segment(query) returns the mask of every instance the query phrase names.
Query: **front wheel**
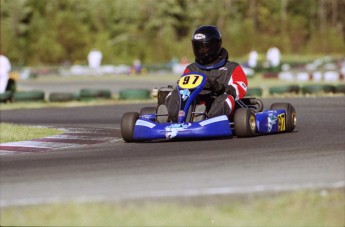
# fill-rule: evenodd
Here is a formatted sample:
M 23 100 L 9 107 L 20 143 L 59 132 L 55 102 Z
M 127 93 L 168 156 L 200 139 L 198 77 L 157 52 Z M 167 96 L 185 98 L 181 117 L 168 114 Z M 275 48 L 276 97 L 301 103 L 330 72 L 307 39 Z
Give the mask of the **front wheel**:
M 256 118 L 254 113 L 252 109 L 248 108 L 240 108 L 236 110 L 234 118 L 234 126 L 235 134 L 239 137 L 251 137 L 255 135 L 256 129 Z
M 295 129 L 297 120 L 295 108 L 289 103 L 273 103 L 270 108 L 272 110 L 285 110 L 286 112 L 286 120 L 285 122 L 286 132 L 290 132 L 294 130 Z
M 122 137 L 125 142 L 134 142 L 134 127 L 136 122 L 139 117 L 139 113 L 135 112 L 127 112 L 129 113 L 125 113 L 122 117 L 121 124 L 121 133 Z

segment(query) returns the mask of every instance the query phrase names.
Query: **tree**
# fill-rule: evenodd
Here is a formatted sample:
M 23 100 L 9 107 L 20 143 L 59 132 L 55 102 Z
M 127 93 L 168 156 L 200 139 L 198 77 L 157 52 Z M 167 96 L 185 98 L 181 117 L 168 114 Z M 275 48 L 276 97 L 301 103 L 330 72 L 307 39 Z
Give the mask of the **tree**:
M 168 62 L 171 58 L 186 56 L 192 59 L 191 35 L 196 27 L 203 24 L 210 24 L 217 25 L 222 33 L 224 46 L 228 48 L 232 57 L 238 57 L 246 55 L 250 49 L 254 48 L 259 51 L 263 52 L 273 45 L 277 46 L 285 53 L 345 53 L 345 47 L 345 0 L 339 0 L 228 0 L 79 0 L 0 0 L 1 6 L 1 37 L 0 41 L 1 49 L 6 52 L 14 64 L 28 65 L 49 64 L 59 64 L 65 60 L 80 64 L 86 64 L 86 56 L 91 48 L 99 48 L 103 53 L 104 63 L 117 64 L 130 64 L 134 59 L 139 58 L 145 63 Z

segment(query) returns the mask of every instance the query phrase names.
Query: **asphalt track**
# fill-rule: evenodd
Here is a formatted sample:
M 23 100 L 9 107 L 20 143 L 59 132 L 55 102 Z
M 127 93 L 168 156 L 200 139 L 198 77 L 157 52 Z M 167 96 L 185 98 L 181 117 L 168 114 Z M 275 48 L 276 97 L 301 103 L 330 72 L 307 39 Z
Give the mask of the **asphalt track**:
M 114 201 L 143 198 L 180 197 L 187 198 L 203 195 L 227 195 L 237 193 L 255 193 L 265 191 L 279 191 L 309 188 L 345 188 L 345 97 L 315 98 L 262 99 L 267 109 L 272 102 L 290 102 L 296 107 L 298 120 L 296 130 L 292 133 L 244 138 L 234 138 L 215 140 L 168 142 L 125 143 L 121 140 L 118 141 L 47 152 L 0 156 L 1 160 L 0 187 L 0 206 L 33 204 L 68 201 Z M 1 122 L 9 122 L 62 127 L 79 127 L 112 130 L 114 137 L 120 137 L 119 124 L 122 114 L 128 111 L 137 111 L 144 105 L 122 105 L 72 108 L 61 109 L 55 108 L 28 110 L 15 110 L 1 111 Z

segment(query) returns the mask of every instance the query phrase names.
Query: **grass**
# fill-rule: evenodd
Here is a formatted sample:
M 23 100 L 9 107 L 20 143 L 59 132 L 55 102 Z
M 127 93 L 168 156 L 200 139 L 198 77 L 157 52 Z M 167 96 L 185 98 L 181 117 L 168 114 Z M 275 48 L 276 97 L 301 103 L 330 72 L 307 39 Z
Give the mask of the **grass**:
M 2 208 L 0 225 L 21 226 L 123 226 L 267 226 L 345 226 L 345 195 L 342 189 L 328 191 L 324 190 L 320 191 L 304 191 L 284 193 L 268 196 L 248 196 L 235 199 L 231 195 L 212 203 L 208 200 L 203 204 L 198 204 L 191 202 L 177 202 L 157 201 L 114 203 L 89 203 L 85 204 L 75 203 L 42 205 Z
M 33 78 L 31 79 L 38 83 L 43 82 L 48 82 L 55 81 L 53 82 L 74 81 L 93 81 L 97 82 L 102 81 L 127 81 L 131 82 L 146 81 L 157 81 L 168 82 L 177 81 L 175 80 L 179 77 L 178 75 L 170 74 L 162 74 L 164 75 L 156 74 L 144 74 L 140 75 L 113 75 L 91 76 L 80 76 L 76 75 L 70 76 L 65 76 L 67 77 L 56 75 L 44 76 L 36 77 L 38 78 Z
M 31 140 L 44 137 L 63 133 L 63 130 L 52 128 L 39 127 L 35 127 L 23 125 L 19 125 L 7 123 L 0 123 L 0 143 Z
M 46 101 L 36 102 L 18 102 L 2 104 L 0 106 L 0 110 L 26 109 L 50 108 L 67 108 L 72 107 L 93 106 L 108 105 L 125 104 L 146 103 L 150 104 L 151 103 L 155 103 L 157 99 L 139 100 L 120 100 L 115 97 L 116 98 L 108 99 L 96 99 L 85 101 L 80 101 L 58 102 L 50 102 Z

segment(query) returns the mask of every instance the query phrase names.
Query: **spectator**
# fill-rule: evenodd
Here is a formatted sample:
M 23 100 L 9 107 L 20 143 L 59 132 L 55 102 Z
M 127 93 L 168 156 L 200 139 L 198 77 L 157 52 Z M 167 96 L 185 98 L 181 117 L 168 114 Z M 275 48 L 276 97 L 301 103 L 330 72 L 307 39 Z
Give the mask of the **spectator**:
M 269 67 L 273 67 L 274 68 L 279 66 L 280 64 L 280 50 L 276 47 L 272 47 L 268 49 L 266 56 L 269 66 Z
M 184 65 L 189 64 L 190 63 L 188 57 L 184 56 L 181 58 L 181 59 L 180 63 Z
M 90 68 L 95 69 L 100 67 L 101 65 L 102 55 L 101 51 L 94 49 L 93 49 L 89 52 L 88 57 L 88 63 Z
M 5 93 L 9 78 L 9 73 L 11 70 L 11 65 L 9 59 L 0 52 L 0 94 Z
M 253 50 L 249 53 L 248 66 L 251 68 L 256 68 L 257 66 L 258 55 L 257 51 Z
M 135 59 L 133 62 L 132 68 L 132 72 L 136 74 L 141 74 L 142 68 L 141 61 L 139 59 Z

